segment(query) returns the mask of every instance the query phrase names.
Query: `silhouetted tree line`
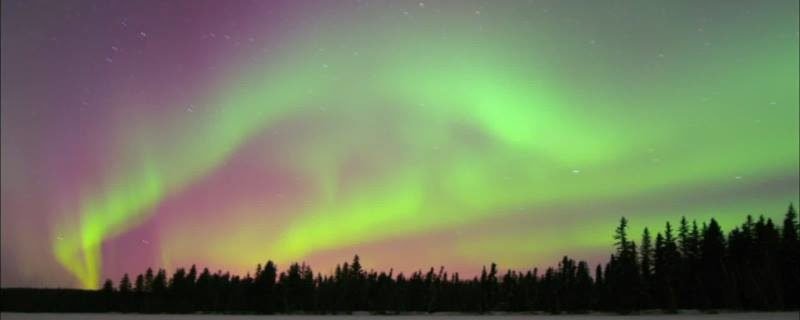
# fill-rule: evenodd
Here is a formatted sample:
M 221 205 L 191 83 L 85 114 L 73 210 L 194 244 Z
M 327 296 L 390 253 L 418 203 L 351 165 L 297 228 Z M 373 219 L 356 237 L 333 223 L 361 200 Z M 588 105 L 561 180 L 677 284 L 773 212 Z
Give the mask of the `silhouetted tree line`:
M 556 266 L 545 270 L 507 271 L 501 274 L 494 262 L 475 277 L 462 279 L 458 273 L 449 273 L 443 268 L 419 271 L 409 274 L 363 270 L 357 255 L 348 263 L 337 265 L 332 275 L 314 274 L 309 265 L 293 263 L 282 273 L 272 261 L 256 267 L 254 274 L 241 277 L 194 267 L 177 269 L 170 277 L 164 269 L 155 271 L 151 269 L 132 278 L 125 274 L 116 286 L 108 279 L 99 291 L 45 289 L 2 289 L 2 311 L 99 312 L 180 313 L 201 312 L 244 313 L 347 313 L 358 310 L 378 313 L 458 311 L 476 313 L 495 311 L 524 312 L 528 311 L 567 312 L 573 313 L 597 310 L 629 313 L 644 309 L 660 309 L 670 312 L 678 309 L 797 310 L 800 287 L 800 255 L 797 215 L 791 204 L 781 226 L 776 226 L 771 219 L 747 217 L 744 223 L 725 234 L 715 219 L 700 224 L 681 218 L 676 231 L 669 222 L 655 237 L 645 228 L 638 246 L 628 235 L 628 221 L 623 217 L 614 235 L 616 249 L 605 265 L 597 265 L 593 273 L 586 262 L 564 257 Z

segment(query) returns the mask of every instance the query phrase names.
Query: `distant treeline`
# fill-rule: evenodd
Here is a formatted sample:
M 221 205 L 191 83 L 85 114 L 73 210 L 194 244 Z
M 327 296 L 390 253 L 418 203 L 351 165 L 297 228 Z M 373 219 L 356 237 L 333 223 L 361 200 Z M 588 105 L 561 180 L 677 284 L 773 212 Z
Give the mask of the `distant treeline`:
M 654 236 L 645 228 L 638 245 L 628 236 L 626 219 L 622 218 L 614 233 L 615 251 L 605 265 L 597 265 L 592 271 L 587 263 L 564 257 L 555 268 L 499 272 L 494 262 L 473 278 L 463 279 L 456 273 L 449 273 L 442 268 L 408 274 L 363 270 L 357 255 L 350 263 L 337 265 L 332 275 L 314 274 L 310 266 L 294 263 L 281 273 L 272 261 L 257 266 L 254 274 L 242 277 L 220 272 L 212 273 L 207 269 L 177 269 L 170 278 L 164 270 L 149 270 L 131 279 L 126 273 L 116 286 L 108 279 L 99 291 L 56 289 L 2 289 L 2 311 L 48 312 L 235 313 L 346 313 L 359 310 L 380 313 L 451 311 L 477 313 L 496 311 L 523 312 L 534 311 L 579 313 L 592 310 L 629 313 L 644 309 L 660 309 L 669 312 L 679 309 L 798 310 L 800 283 L 800 255 L 797 215 L 791 204 L 780 227 L 768 219 L 747 217 L 744 223 L 725 234 L 715 219 L 699 224 L 681 219 L 676 230 L 669 223 Z

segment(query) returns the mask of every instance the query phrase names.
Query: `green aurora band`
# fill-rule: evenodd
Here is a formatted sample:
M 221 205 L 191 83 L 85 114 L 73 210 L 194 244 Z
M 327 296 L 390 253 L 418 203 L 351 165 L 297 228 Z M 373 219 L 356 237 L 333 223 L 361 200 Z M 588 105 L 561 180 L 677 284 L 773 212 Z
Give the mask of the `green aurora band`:
M 475 12 L 471 9 L 434 13 L 422 11 L 377 19 L 366 13 L 336 13 L 292 34 L 281 50 L 243 64 L 202 98 L 216 109 L 187 118 L 177 113 L 139 119 L 124 118 L 114 135 L 116 167 L 103 175 L 107 184 L 85 186 L 77 220 L 67 215 L 51 233 L 66 236 L 52 242 L 55 258 L 87 288 L 96 288 L 102 275 L 102 244 L 149 220 L 157 207 L 220 169 L 246 147 L 265 137 L 281 138 L 272 130 L 300 122 L 302 126 L 278 150 L 262 150 L 264 167 L 279 164 L 309 183 L 303 206 L 297 206 L 275 232 L 272 243 L 260 250 L 223 235 L 206 235 L 232 252 L 210 253 L 216 260 L 250 266 L 267 257 L 285 262 L 308 258 L 312 254 L 405 236 L 479 225 L 487 221 L 525 216 L 546 220 L 559 219 L 559 206 L 589 210 L 596 204 L 609 204 L 603 214 L 583 216 L 579 228 L 471 235 L 454 248 L 459 254 L 477 260 L 494 256 L 511 266 L 531 263 L 529 246 L 552 255 L 566 246 L 604 250 L 617 216 L 635 213 L 618 211 L 613 204 L 626 199 L 688 199 L 713 189 L 717 202 L 676 205 L 680 212 L 671 211 L 668 203 L 636 217 L 636 225 L 661 226 L 666 218 L 713 216 L 728 224 L 739 220 L 745 209 L 777 208 L 798 199 L 798 39 L 795 33 L 780 41 L 764 36 L 788 29 L 786 19 L 739 36 L 739 41 L 698 49 L 695 42 L 671 43 L 651 52 L 652 60 L 626 63 L 612 40 L 590 53 L 579 50 L 586 42 L 563 42 L 551 22 L 540 22 L 523 29 L 522 14 L 511 7 Z M 165 252 L 194 236 L 176 229 L 159 244 Z M 476 26 L 474 20 L 490 14 L 505 16 Z M 255 225 L 236 228 L 244 236 L 260 232 Z M 759 194 L 756 190 L 777 180 L 780 188 Z M 705 33 L 725 35 L 724 26 L 708 27 Z M 184 261 L 198 252 L 185 252 L 170 259 Z M 136 105 L 121 94 L 120 104 Z M 635 210 L 648 208 L 643 202 Z

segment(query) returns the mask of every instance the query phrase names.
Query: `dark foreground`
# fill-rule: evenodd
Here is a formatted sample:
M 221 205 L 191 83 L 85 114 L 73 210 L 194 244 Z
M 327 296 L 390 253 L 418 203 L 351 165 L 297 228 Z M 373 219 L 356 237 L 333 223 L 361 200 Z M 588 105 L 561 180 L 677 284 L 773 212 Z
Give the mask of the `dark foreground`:
M 149 314 L 344 314 L 360 309 L 373 314 L 422 314 L 452 312 L 463 314 L 481 314 L 503 312 L 518 314 L 532 311 L 556 314 L 580 314 L 588 310 L 624 314 L 639 314 L 641 310 L 698 310 L 787 311 L 800 309 L 800 247 L 797 214 L 790 205 L 781 224 L 767 218 L 747 216 L 742 223 L 726 233 L 714 219 L 699 223 L 682 218 L 675 228 L 667 222 L 662 231 L 644 229 L 638 244 L 628 232 L 626 219 L 622 218 L 612 237 L 616 245 L 608 263 L 591 268 L 586 262 L 565 257 L 554 267 L 543 270 L 501 270 L 493 263 L 483 269 L 478 276 L 468 278 L 449 272 L 442 267 L 407 274 L 363 269 L 357 255 L 351 262 L 338 265 L 331 275 L 315 274 L 307 264 L 292 264 L 282 273 L 272 261 L 257 266 L 254 273 L 241 277 L 226 272 L 179 268 L 170 276 L 162 269 L 155 272 L 149 269 L 132 280 L 126 273 L 116 286 L 109 279 L 100 290 L 0 288 L 0 312 L 96 312 L 106 316 L 111 312 Z M 752 318 L 756 313 L 741 313 Z
M 0 313 L 0 318 L 7 320 L 27 319 L 34 320 L 41 320 L 62 319 L 66 320 L 79 319 L 141 320 L 182 319 L 231 320 L 269 319 L 312 320 L 367 318 L 372 319 L 380 319 L 413 320 L 434 318 L 435 319 L 457 319 L 461 320 L 484 319 L 488 317 L 512 320 L 516 319 L 592 320 L 607 319 L 617 317 L 623 317 L 630 320 L 647 320 L 651 319 L 664 320 L 683 320 L 694 319 L 711 320 L 736 319 L 793 320 L 798 319 L 798 312 L 771 312 L 703 314 L 694 312 L 689 313 L 618 316 L 611 314 L 559 315 L 506 314 L 486 315 L 440 314 L 388 316 L 353 315 L 345 316 L 323 315 L 201 315 L 158 315 L 152 314 L 148 315 L 138 314 L 65 314 L 29 313 Z

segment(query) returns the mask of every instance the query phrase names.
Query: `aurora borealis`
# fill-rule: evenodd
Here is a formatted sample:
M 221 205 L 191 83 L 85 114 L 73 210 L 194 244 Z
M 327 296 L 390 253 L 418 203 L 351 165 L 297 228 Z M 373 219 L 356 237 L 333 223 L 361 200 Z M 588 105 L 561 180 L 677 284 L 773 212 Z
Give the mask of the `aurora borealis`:
M 789 202 L 800 200 L 800 130 L 798 1 L 248 1 L 2 1 L 2 286 L 97 287 L 102 279 L 149 268 L 196 264 L 243 274 L 270 258 L 282 265 L 305 260 L 322 273 L 358 253 L 366 267 L 408 271 L 440 265 L 468 274 L 491 261 L 510 268 L 549 265 L 565 254 L 600 262 L 610 253 L 611 233 L 621 215 L 630 218 L 633 227 L 659 226 L 682 216 L 736 223 L 746 214 L 780 216 Z

